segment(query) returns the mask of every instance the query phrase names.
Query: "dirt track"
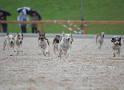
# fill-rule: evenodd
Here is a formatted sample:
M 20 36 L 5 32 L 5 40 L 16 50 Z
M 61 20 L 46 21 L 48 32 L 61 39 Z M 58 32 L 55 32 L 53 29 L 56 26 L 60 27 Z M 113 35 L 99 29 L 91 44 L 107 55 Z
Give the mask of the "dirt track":
M 124 90 L 124 59 L 122 51 L 121 54 L 121 58 L 119 61 L 119 57 L 113 57 L 112 52 L 113 51 L 111 47 L 112 43 L 111 44 L 110 39 L 105 39 L 105 41 L 103 45 L 101 50 L 97 49 L 98 45 L 96 47 L 95 41 L 93 44 L 93 39 L 84 39 L 74 38 L 74 43 L 73 41 L 71 52 L 67 62 L 66 62 L 63 57 L 62 59 L 59 63 L 58 57 L 54 54 L 52 48 L 52 44 L 51 47 L 51 56 L 52 60 L 49 60 L 48 57 L 44 57 L 43 55 L 38 55 L 38 44 L 37 37 L 26 37 L 24 38 L 23 47 L 23 52 L 21 52 L 18 56 L 15 51 L 14 53 L 13 51 L 13 56 L 9 56 L 7 46 L 5 51 L 3 51 L 3 38 L 5 37 L 0 37 L 0 86 L 0 90 Z M 53 38 L 47 38 L 51 41 L 51 43 Z

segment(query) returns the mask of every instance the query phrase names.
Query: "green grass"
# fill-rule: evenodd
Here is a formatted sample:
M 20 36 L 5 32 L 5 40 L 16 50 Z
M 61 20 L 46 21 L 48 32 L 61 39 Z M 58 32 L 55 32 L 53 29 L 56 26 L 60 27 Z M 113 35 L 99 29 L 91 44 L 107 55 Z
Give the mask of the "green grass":
M 8 16 L 7 19 L 8 20 L 13 20 L 13 21 L 17 20 L 17 16 L 20 14 L 16 12 L 17 8 L 25 6 L 29 7 L 32 9 L 36 10 L 41 14 L 42 18 L 42 20 L 81 20 L 81 0 L 0 0 L 0 8 L 6 9 L 11 12 L 12 16 Z M 124 9 L 123 11 L 124 4 L 124 0 L 83 0 L 83 17 L 85 21 L 124 21 Z M 124 24 L 88 24 L 87 27 L 87 34 L 95 34 L 103 31 L 107 34 L 113 34 L 124 35 Z M 58 24 L 43 24 L 43 28 L 46 33 L 60 33 L 63 31 L 68 32 L 68 29 L 65 28 Z M 14 33 L 18 32 L 21 32 L 21 30 L 18 24 L 8 24 L 8 32 Z M 27 30 L 28 33 L 31 33 L 31 26 L 29 23 Z M 38 25 L 38 29 L 40 30 L 40 25 Z M 80 27 L 80 24 L 76 24 L 76 25 Z M 73 29 L 77 30 L 77 29 L 72 26 Z M 68 26 L 70 25 L 68 24 L 64 24 Z M 31 19 L 31 18 L 29 15 L 28 17 Z

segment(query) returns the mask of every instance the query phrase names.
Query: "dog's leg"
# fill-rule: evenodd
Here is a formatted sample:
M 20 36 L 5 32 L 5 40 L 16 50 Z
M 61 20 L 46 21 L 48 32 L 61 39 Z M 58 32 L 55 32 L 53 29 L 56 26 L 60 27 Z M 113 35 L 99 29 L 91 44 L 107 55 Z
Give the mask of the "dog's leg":
M 98 42 L 100 43 L 99 49 L 101 49 L 101 47 L 103 43 L 103 41 Z
M 120 49 L 118 49 L 115 54 L 116 56 L 118 53 L 119 58 L 120 56 Z
M 45 51 L 47 55 L 49 53 L 49 49 L 50 49 L 49 45 L 45 44 L 47 45 Z
M 94 39 L 96 42 L 97 45 L 97 37 L 95 35 Z
M 16 52 L 16 42 L 14 42 L 14 52 Z
M 17 56 L 19 53 L 19 48 L 21 47 L 18 47 L 17 52 Z
M 20 51 L 23 52 L 22 42 L 21 44 Z
M 62 51 L 59 46 L 58 51 L 59 62 L 61 59 L 61 53 Z
M 96 45 L 97 43 L 97 38 L 96 40 Z
M 7 43 L 6 42 L 5 40 L 3 43 L 3 51 L 4 51 Z
M 56 45 L 56 52 L 58 52 L 58 45 Z M 57 56 L 57 55 L 56 54 L 56 56 Z
M 60 57 L 60 47 L 58 47 L 58 57 Z
M 53 50 L 56 55 L 55 49 L 56 49 L 55 45 L 54 44 L 53 46 Z
M 115 57 L 115 53 L 113 53 L 113 57 Z
M 51 60 L 50 51 L 50 47 L 48 51 L 50 52 L 48 52 L 49 60 Z
M 41 55 L 41 51 L 44 56 L 46 56 L 46 54 L 45 49 L 44 51 L 39 45 L 39 50 L 38 55 Z
M 114 50 L 113 53 L 113 57 L 116 57 L 117 51 L 118 50 Z
M 61 57 L 62 51 L 61 49 L 60 52 L 59 61 L 61 61 Z
M 124 39 L 123 42 L 123 47 L 122 45 L 123 53 L 123 57 L 124 55 Z
M 66 62 L 69 55 L 70 51 L 70 47 L 66 54 L 65 58 Z
M 9 47 L 9 53 L 11 57 L 12 55 L 12 51 L 11 53 L 12 49 L 11 51 L 12 47 L 9 46 L 8 49 Z
M 94 38 L 93 42 L 96 41 L 96 36 L 94 36 Z
M 41 47 L 39 45 L 38 49 L 39 47 L 38 55 L 41 55 Z
M 46 51 L 45 51 L 41 48 L 42 51 L 44 56 L 46 56 Z M 48 53 L 48 52 L 47 51 L 47 53 Z
M 56 49 L 58 52 L 58 46 L 57 44 Z
M 19 54 L 20 50 L 20 46 L 18 46 L 17 52 L 17 56 Z
M 14 52 L 16 52 L 16 47 L 14 47 Z
M 48 52 L 49 60 L 51 60 L 50 53 L 51 52 Z
M 114 57 L 119 53 L 118 50 L 114 50 L 113 53 L 114 51 L 113 56 Z
M 8 52 L 9 50 L 9 55 L 12 56 L 11 49 L 11 48 L 8 42 L 5 44 L 7 44 Z
M 101 47 L 102 43 L 100 43 L 99 49 L 101 49 Z
M 118 53 L 117 51 L 119 58 L 120 60 L 120 55 L 121 49 L 118 49 Z
M 5 50 L 5 48 L 6 44 L 5 43 L 3 50 Z
M 121 59 L 120 56 L 120 50 L 119 53 L 119 59 Z
M 48 44 L 47 46 L 46 50 L 46 54 L 48 54 L 49 58 L 49 60 L 51 60 L 50 53 L 50 48 Z

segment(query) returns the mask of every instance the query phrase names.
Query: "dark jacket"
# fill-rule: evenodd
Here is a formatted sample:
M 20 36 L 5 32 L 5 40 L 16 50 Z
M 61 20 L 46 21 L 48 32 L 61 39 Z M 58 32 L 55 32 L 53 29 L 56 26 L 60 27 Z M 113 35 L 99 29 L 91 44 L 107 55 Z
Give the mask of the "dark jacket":
M 39 21 L 39 17 L 37 15 L 32 17 L 32 21 Z M 31 26 L 33 27 L 37 27 L 37 23 L 32 23 Z
M 5 15 L 1 15 L 0 18 L 0 20 L 6 20 L 6 16 Z M 1 23 L 2 26 L 7 26 L 7 23 Z

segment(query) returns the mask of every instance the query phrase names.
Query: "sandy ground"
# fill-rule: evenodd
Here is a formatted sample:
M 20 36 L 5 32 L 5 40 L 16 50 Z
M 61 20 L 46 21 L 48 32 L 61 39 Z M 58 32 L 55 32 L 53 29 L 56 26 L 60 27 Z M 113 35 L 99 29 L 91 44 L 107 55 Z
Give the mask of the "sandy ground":
M 101 50 L 98 49 L 98 45 L 95 44 L 95 41 L 93 44 L 93 39 L 84 39 L 74 38 L 74 40 L 69 58 L 68 57 L 68 62 L 64 60 L 64 56 L 63 54 L 62 59 L 63 60 L 59 61 L 57 56 L 53 53 L 52 46 L 51 44 L 51 57 L 52 59 L 50 60 L 46 57 L 42 55 L 38 55 L 38 44 L 37 37 L 26 37 L 24 38 L 23 47 L 23 52 L 21 52 L 18 56 L 16 52 L 13 52 L 13 56 L 9 56 L 7 46 L 5 51 L 3 51 L 3 41 L 4 37 L 1 36 L 0 39 L 0 90 L 124 90 L 124 61 L 123 52 L 121 52 L 121 59 L 119 59 L 118 55 L 117 57 L 113 57 L 112 52 L 112 47 L 111 49 L 112 43 L 109 41 L 112 39 L 105 39 L 105 41 L 103 45 Z M 47 38 L 51 41 L 51 43 L 53 38 Z

